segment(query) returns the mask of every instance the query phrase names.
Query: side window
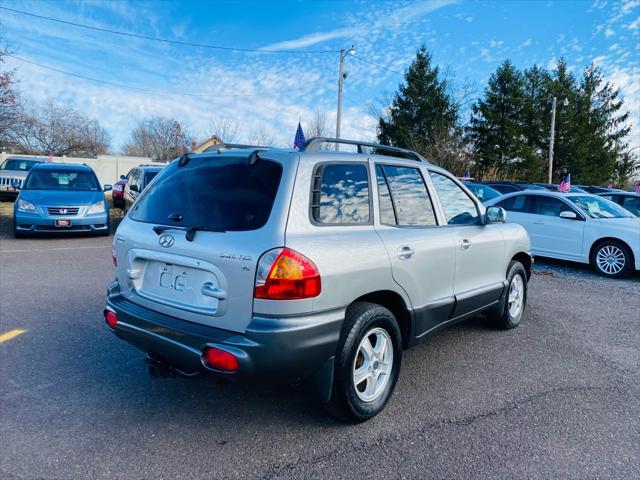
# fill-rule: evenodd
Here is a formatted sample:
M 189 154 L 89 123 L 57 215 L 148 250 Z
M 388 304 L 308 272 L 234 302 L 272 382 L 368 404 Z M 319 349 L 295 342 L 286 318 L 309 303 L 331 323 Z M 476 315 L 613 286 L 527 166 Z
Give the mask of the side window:
M 633 213 L 637 216 L 640 216 L 640 198 L 636 197 L 626 196 L 623 201 L 622 206 Z
M 562 211 L 572 211 L 572 208 L 567 205 L 563 202 L 557 199 L 551 197 L 536 195 L 534 198 L 534 206 L 533 213 L 540 215 L 559 217 Z
M 383 169 L 381 165 L 376 165 L 376 176 L 377 182 L 379 203 L 380 219 L 380 223 L 387 225 L 396 225 L 396 220 L 391 197 Z
M 606 199 L 607 200 L 612 201 L 616 203 L 620 203 L 611 195 L 602 195 L 601 197 Z
M 499 184 L 489 184 L 489 186 L 497 190 L 503 194 L 511 193 L 519 191 L 519 189 L 511 185 Z
M 428 194 L 424 181 L 418 169 L 407 167 L 386 165 L 382 168 L 386 177 L 397 225 L 402 226 L 433 226 L 437 225 L 433 206 Z
M 454 181 L 444 175 L 430 171 L 430 176 L 437 192 L 444 210 L 449 225 L 472 225 L 480 223 L 480 216 L 476 204 Z
M 332 164 L 320 165 L 315 173 L 312 197 L 312 217 L 316 222 L 324 224 L 366 224 L 370 222 L 370 191 L 366 164 L 344 164 Z
M 530 213 L 530 203 L 531 196 L 527 195 L 515 195 L 497 203 L 497 206 L 501 207 L 508 211 L 526 213 Z

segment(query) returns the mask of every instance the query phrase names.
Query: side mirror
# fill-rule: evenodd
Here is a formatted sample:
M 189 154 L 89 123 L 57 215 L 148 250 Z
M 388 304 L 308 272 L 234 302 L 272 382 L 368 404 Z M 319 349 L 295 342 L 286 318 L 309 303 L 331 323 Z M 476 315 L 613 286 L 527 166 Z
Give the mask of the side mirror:
M 119 179 L 121 180 L 125 180 L 126 178 L 126 176 L 124 175 L 120 175 Z
M 560 216 L 560 218 L 575 220 L 579 218 L 578 217 L 575 212 L 571 211 L 562 211 L 559 216 Z
M 129 186 L 130 191 L 136 192 L 140 192 L 139 191 L 138 185 L 137 185 L 134 184 Z
M 105 184 L 103 187 L 103 191 L 105 192 L 110 191 L 114 188 L 113 187 L 111 184 Z
M 495 206 L 490 206 L 486 208 L 485 219 L 485 223 L 488 224 L 502 223 L 506 222 L 507 218 L 507 214 L 505 210 L 501 207 Z

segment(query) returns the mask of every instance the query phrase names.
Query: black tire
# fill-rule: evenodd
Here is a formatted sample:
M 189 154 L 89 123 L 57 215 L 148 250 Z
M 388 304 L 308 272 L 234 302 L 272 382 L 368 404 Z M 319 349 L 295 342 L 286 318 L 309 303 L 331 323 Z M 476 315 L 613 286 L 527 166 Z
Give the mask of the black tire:
M 633 254 L 625 243 L 612 239 L 599 241 L 592 249 L 590 257 L 590 263 L 593 269 L 599 274 L 605 277 L 612 278 L 620 278 L 628 275 L 632 268 L 634 263 Z M 605 252 L 608 247 L 611 252 L 619 252 L 622 256 L 624 264 L 622 268 L 618 271 L 615 269 L 608 271 L 602 268 L 598 260 L 598 254 L 601 252 Z
M 517 327 L 522 320 L 526 312 L 527 294 L 528 288 L 526 271 L 522 263 L 512 260 L 509 265 L 506 278 L 507 282 L 507 289 L 501 301 L 494 307 L 485 313 L 488 319 L 497 327 L 501 329 L 512 329 Z M 509 297 L 512 286 L 516 282 L 515 277 L 520 277 L 522 287 L 521 308 L 513 316 L 510 308 Z
M 376 304 L 364 302 L 358 302 L 350 306 L 347 311 L 338 348 L 336 354 L 332 393 L 328 406 L 331 413 L 343 420 L 355 423 L 365 421 L 380 413 L 385 407 L 393 391 L 399 375 L 402 357 L 402 343 L 400 330 L 394 316 L 388 309 Z M 353 380 L 353 370 L 360 345 L 366 334 L 377 328 L 384 330 L 390 338 L 393 349 L 393 357 L 389 377 L 379 395 L 374 400 L 366 402 L 359 398 Z

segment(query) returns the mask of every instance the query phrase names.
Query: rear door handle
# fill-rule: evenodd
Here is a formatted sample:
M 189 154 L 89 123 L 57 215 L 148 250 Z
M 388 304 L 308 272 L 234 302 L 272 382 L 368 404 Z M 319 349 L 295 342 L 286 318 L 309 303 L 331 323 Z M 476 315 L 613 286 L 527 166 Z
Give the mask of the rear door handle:
M 468 250 L 471 246 L 471 242 L 467 239 L 463 239 L 460 243 L 460 248 L 463 250 Z
M 207 282 L 203 284 L 201 291 L 203 295 L 212 297 L 217 299 L 222 300 L 226 299 L 226 292 L 223 290 L 216 287 L 211 282 Z
M 397 253 L 398 257 L 402 260 L 408 260 L 414 257 L 415 255 L 415 251 L 410 247 L 405 245 L 399 248 L 398 247 Z

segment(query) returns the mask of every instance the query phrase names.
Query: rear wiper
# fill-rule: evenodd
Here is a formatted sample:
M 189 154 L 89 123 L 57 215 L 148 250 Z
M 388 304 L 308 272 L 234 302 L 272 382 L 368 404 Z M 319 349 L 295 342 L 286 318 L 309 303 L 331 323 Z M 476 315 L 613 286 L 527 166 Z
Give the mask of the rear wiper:
M 206 231 L 223 233 L 227 231 L 219 228 L 205 227 L 191 227 L 173 226 L 169 226 L 157 225 L 152 228 L 154 232 L 159 235 L 168 230 L 176 230 L 185 231 L 186 235 L 185 237 L 187 241 L 193 241 L 196 231 Z

